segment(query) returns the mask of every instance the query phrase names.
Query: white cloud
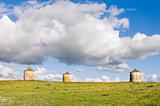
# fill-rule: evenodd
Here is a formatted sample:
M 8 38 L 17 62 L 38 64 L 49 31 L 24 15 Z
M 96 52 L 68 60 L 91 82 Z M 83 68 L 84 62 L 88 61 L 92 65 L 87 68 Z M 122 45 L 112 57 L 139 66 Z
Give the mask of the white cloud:
M 40 64 L 49 57 L 55 58 L 61 62 L 68 64 L 77 65 L 84 65 L 97 67 L 101 70 L 110 71 L 122 71 L 130 69 L 126 62 L 126 61 L 137 58 L 143 58 L 147 56 L 158 54 L 160 53 L 160 44 L 159 46 L 160 37 L 159 35 L 147 36 L 141 36 L 141 34 L 137 34 L 132 38 L 127 37 L 121 38 L 119 36 L 119 31 L 114 28 L 129 28 L 129 19 L 125 18 L 118 19 L 116 16 L 125 11 L 123 9 L 119 9 L 115 6 L 110 8 L 110 15 L 103 18 L 99 18 L 107 11 L 106 8 L 107 6 L 104 4 L 90 3 L 92 4 L 76 4 L 72 2 L 61 0 L 63 1 L 58 1 L 51 4 L 41 4 L 37 2 L 33 4 L 15 7 L 14 10 L 18 17 L 18 20 L 15 22 L 11 21 L 7 16 L 3 16 L 0 20 L 0 61 L 9 62 L 13 62 L 23 64 Z
M 84 81 L 89 82 L 114 82 L 127 81 L 125 80 L 120 80 L 120 78 L 119 77 L 113 78 L 111 78 L 105 75 L 104 75 L 99 78 L 86 78 L 86 80 Z
M 35 72 L 36 72 L 36 80 L 40 80 L 51 81 L 56 81 L 61 82 L 62 80 L 62 75 L 56 74 L 50 74 L 46 72 L 48 71 L 44 68 L 37 68 Z
M 159 34 L 151 36 L 148 36 L 144 34 L 138 33 L 132 38 L 125 38 L 122 40 L 125 46 L 124 53 L 122 57 L 124 59 L 143 59 L 148 56 L 160 54 L 160 43 L 159 45 L 160 40 L 160 36 Z
M 107 76 L 104 75 L 99 79 L 103 82 L 111 82 L 111 79 Z
M 48 73 L 49 72 L 45 69 L 47 68 L 42 67 L 38 67 L 35 72 L 36 72 L 36 80 L 52 81 L 57 82 L 62 82 L 63 80 L 63 75 L 62 74 L 58 74 Z M 73 74 L 71 74 L 71 78 L 72 82 L 74 82 L 78 81 L 77 77 Z
M 18 72 L 6 66 L 2 65 L 0 65 L 0 80 L 19 80 L 23 79 L 23 72 Z M 58 74 L 54 74 L 48 73 L 48 71 L 44 68 L 39 68 L 39 67 L 35 70 L 36 76 L 36 80 L 52 81 L 56 81 L 61 82 L 62 80 L 62 75 Z
M 113 5 L 111 6 L 110 7 L 108 11 L 111 17 L 112 16 L 116 16 L 126 11 L 122 8 L 118 8 L 117 6 Z
M 129 28 L 129 20 L 126 18 L 119 19 L 116 17 L 109 17 L 109 20 L 114 28 Z
M 17 80 L 22 79 L 22 74 L 21 74 L 18 72 L 6 66 L 0 65 L 0 80 Z
M 151 74 L 146 76 L 146 81 L 151 82 L 159 82 L 160 80 L 160 76 L 159 76 L 156 74 Z
M 97 69 L 101 71 L 107 71 L 105 70 L 112 72 L 116 70 L 118 72 L 128 71 L 130 68 L 126 63 L 121 63 L 123 64 L 117 64 L 115 65 L 113 64 L 105 66 L 99 66 Z

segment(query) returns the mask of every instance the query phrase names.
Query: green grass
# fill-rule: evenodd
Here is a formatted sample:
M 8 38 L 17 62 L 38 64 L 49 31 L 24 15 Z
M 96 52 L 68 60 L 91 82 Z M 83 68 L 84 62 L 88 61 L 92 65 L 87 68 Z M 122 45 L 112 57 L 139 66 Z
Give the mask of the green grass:
M 68 83 L 56 82 L 34 81 L 0 81 L 0 106 L 160 106 L 160 83 L 151 83 L 147 82 L 139 83 L 121 82 L 105 83 Z

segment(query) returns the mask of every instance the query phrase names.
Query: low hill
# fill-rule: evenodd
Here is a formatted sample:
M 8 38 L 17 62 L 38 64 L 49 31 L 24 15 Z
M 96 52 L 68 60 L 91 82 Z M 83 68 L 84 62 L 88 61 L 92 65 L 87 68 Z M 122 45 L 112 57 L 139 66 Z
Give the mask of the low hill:
M 0 106 L 160 106 L 160 83 L 143 82 L 141 83 L 122 82 L 104 83 L 93 83 L 95 82 L 87 83 L 80 82 L 70 83 L 56 82 L 34 81 L 0 81 Z

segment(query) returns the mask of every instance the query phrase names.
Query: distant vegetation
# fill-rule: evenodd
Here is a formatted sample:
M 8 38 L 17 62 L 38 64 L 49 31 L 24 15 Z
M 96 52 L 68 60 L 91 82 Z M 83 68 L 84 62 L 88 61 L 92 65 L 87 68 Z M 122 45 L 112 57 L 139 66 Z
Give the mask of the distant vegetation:
M 54 82 L 32 81 L 0 81 L 0 106 L 160 106 L 160 83 L 152 83 L 146 82 L 138 83 L 124 82 L 102 83 L 72 83 Z

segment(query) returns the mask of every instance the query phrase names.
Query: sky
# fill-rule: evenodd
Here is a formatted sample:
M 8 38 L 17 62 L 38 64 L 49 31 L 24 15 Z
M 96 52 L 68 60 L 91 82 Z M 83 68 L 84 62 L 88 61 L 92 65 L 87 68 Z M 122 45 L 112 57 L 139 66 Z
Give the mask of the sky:
M 41 80 L 56 81 L 61 81 L 63 73 L 67 71 L 73 74 L 73 81 L 87 81 L 104 82 L 129 81 L 129 72 L 136 68 L 140 70 L 143 73 L 144 81 L 160 81 L 160 54 L 160 27 L 159 29 L 160 21 L 160 13 L 158 12 L 160 9 L 158 0 L 133 0 L 135 1 L 127 0 L 61 0 L 51 0 L 53 1 L 45 0 L 0 0 L 0 79 L 4 80 L 9 79 L 22 79 L 24 68 L 31 67 L 36 70 L 37 79 Z

